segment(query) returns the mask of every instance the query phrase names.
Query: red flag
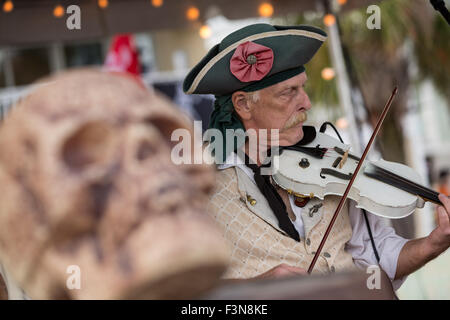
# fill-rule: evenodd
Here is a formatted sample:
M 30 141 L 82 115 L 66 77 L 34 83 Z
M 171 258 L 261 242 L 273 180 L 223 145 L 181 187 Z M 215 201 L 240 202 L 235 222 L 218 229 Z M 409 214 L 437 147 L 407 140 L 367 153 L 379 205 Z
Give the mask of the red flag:
M 137 52 L 132 35 L 125 34 L 115 36 L 113 40 L 105 61 L 105 66 L 108 71 L 119 72 L 127 72 L 137 76 L 141 75 L 140 74 L 140 66 Z

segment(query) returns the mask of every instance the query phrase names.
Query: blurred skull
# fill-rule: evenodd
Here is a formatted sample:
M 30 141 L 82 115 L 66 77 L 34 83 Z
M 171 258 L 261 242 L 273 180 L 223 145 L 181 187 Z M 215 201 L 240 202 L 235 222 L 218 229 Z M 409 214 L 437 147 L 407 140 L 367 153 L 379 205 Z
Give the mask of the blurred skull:
M 204 211 L 208 194 L 214 183 L 213 169 L 207 165 L 175 166 L 170 159 L 172 131 L 177 128 L 192 130 L 189 123 L 169 102 L 145 89 L 132 77 L 85 69 L 68 72 L 46 79 L 14 108 L 0 129 L 0 260 L 32 299 L 66 299 L 181 298 L 193 297 L 211 287 L 225 269 L 227 256 L 225 245 Z M 67 285 L 71 280 L 70 266 L 79 267 L 81 289 L 71 289 Z

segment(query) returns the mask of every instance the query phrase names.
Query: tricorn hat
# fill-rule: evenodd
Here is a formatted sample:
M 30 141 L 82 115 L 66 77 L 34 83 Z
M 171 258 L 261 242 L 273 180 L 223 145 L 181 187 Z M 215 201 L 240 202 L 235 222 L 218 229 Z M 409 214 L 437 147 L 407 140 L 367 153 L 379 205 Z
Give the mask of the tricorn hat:
M 214 46 L 207 54 L 189 73 L 184 80 L 183 87 L 184 92 L 188 94 L 213 94 L 219 96 L 229 94 L 258 82 L 258 89 L 283 81 L 304 71 L 303 65 L 309 61 L 320 47 L 327 36 L 325 32 L 315 27 L 302 25 L 296 26 L 275 26 L 260 23 L 247 26 L 232 33 L 222 40 L 222 42 Z

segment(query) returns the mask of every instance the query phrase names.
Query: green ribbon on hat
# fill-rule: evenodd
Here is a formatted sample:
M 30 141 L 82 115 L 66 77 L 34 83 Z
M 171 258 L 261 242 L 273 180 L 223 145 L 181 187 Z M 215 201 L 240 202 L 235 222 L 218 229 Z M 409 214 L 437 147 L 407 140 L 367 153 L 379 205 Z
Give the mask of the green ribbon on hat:
M 209 129 L 213 128 L 219 130 L 222 135 L 223 139 L 223 146 L 222 159 L 218 158 L 221 153 L 214 152 L 215 161 L 217 164 L 224 163 L 228 155 L 226 152 L 227 151 L 226 130 L 229 129 L 233 129 L 236 133 L 239 128 L 242 132 L 246 132 L 244 126 L 238 115 L 235 111 L 232 101 L 232 95 L 219 96 L 215 96 L 214 109 L 212 113 L 210 118 Z M 243 145 L 241 144 L 238 145 L 238 141 L 242 141 L 242 139 L 235 138 L 232 149 L 234 152 Z M 212 143 L 214 140 L 214 136 L 212 136 L 210 142 Z M 230 148 L 229 147 L 228 151 L 232 150 Z
M 222 159 L 216 159 L 216 163 L 224 163 L 228 155 L 226 152 L 227 151 L 226 130 L 229 129 L 237 130 L 241 129 L 245 133 L 245 128 L 237 113 L 235 112 L 232 100 L 232 92 L 231 94 L 219 96 L 215 96 L 214 109 L 210 118 L 209 129 L 213 128 L 220 131 L 224 140 L 223 146 Z M 259 81 L 252 83 L 238 91 L 253 92 L 268 87 L 293 77 L 305 71 L 304 65 L 290 69 L 274 74 Z M 231 150 L 235 152 L 243 145 L 238 145 L 238 141 L 244 140 L 236 138 L 233 144 L 233 148 L 228 148 L 228 152 Z M 214 141 L 212 135 L 210 143 Z

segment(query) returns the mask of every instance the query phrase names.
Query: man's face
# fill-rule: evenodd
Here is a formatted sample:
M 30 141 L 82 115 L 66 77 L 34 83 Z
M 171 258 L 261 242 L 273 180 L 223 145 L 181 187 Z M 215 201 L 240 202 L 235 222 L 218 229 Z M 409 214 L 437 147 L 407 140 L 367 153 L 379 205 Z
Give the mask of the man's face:
M 263 89 L 259 91 L 259 99 L 253 99 L 250 96 L 248 100 L 249 106 L 249 118 L 243 121 L 246 129 L 252 128 L 257 130 L 260 129 L 268 129 L 268 134 L 270 137 L 270 129 L 279 129 L 279 145 L 283 146 L 295 144 L 303 138 L 303 132 L 302 127 L 303 123 L 306 119 L 306 112 L 312 107 L 309 98 L 304 89 L 307 78 L 306 73 L 304 72 L 296 76 L 274 85 Z

